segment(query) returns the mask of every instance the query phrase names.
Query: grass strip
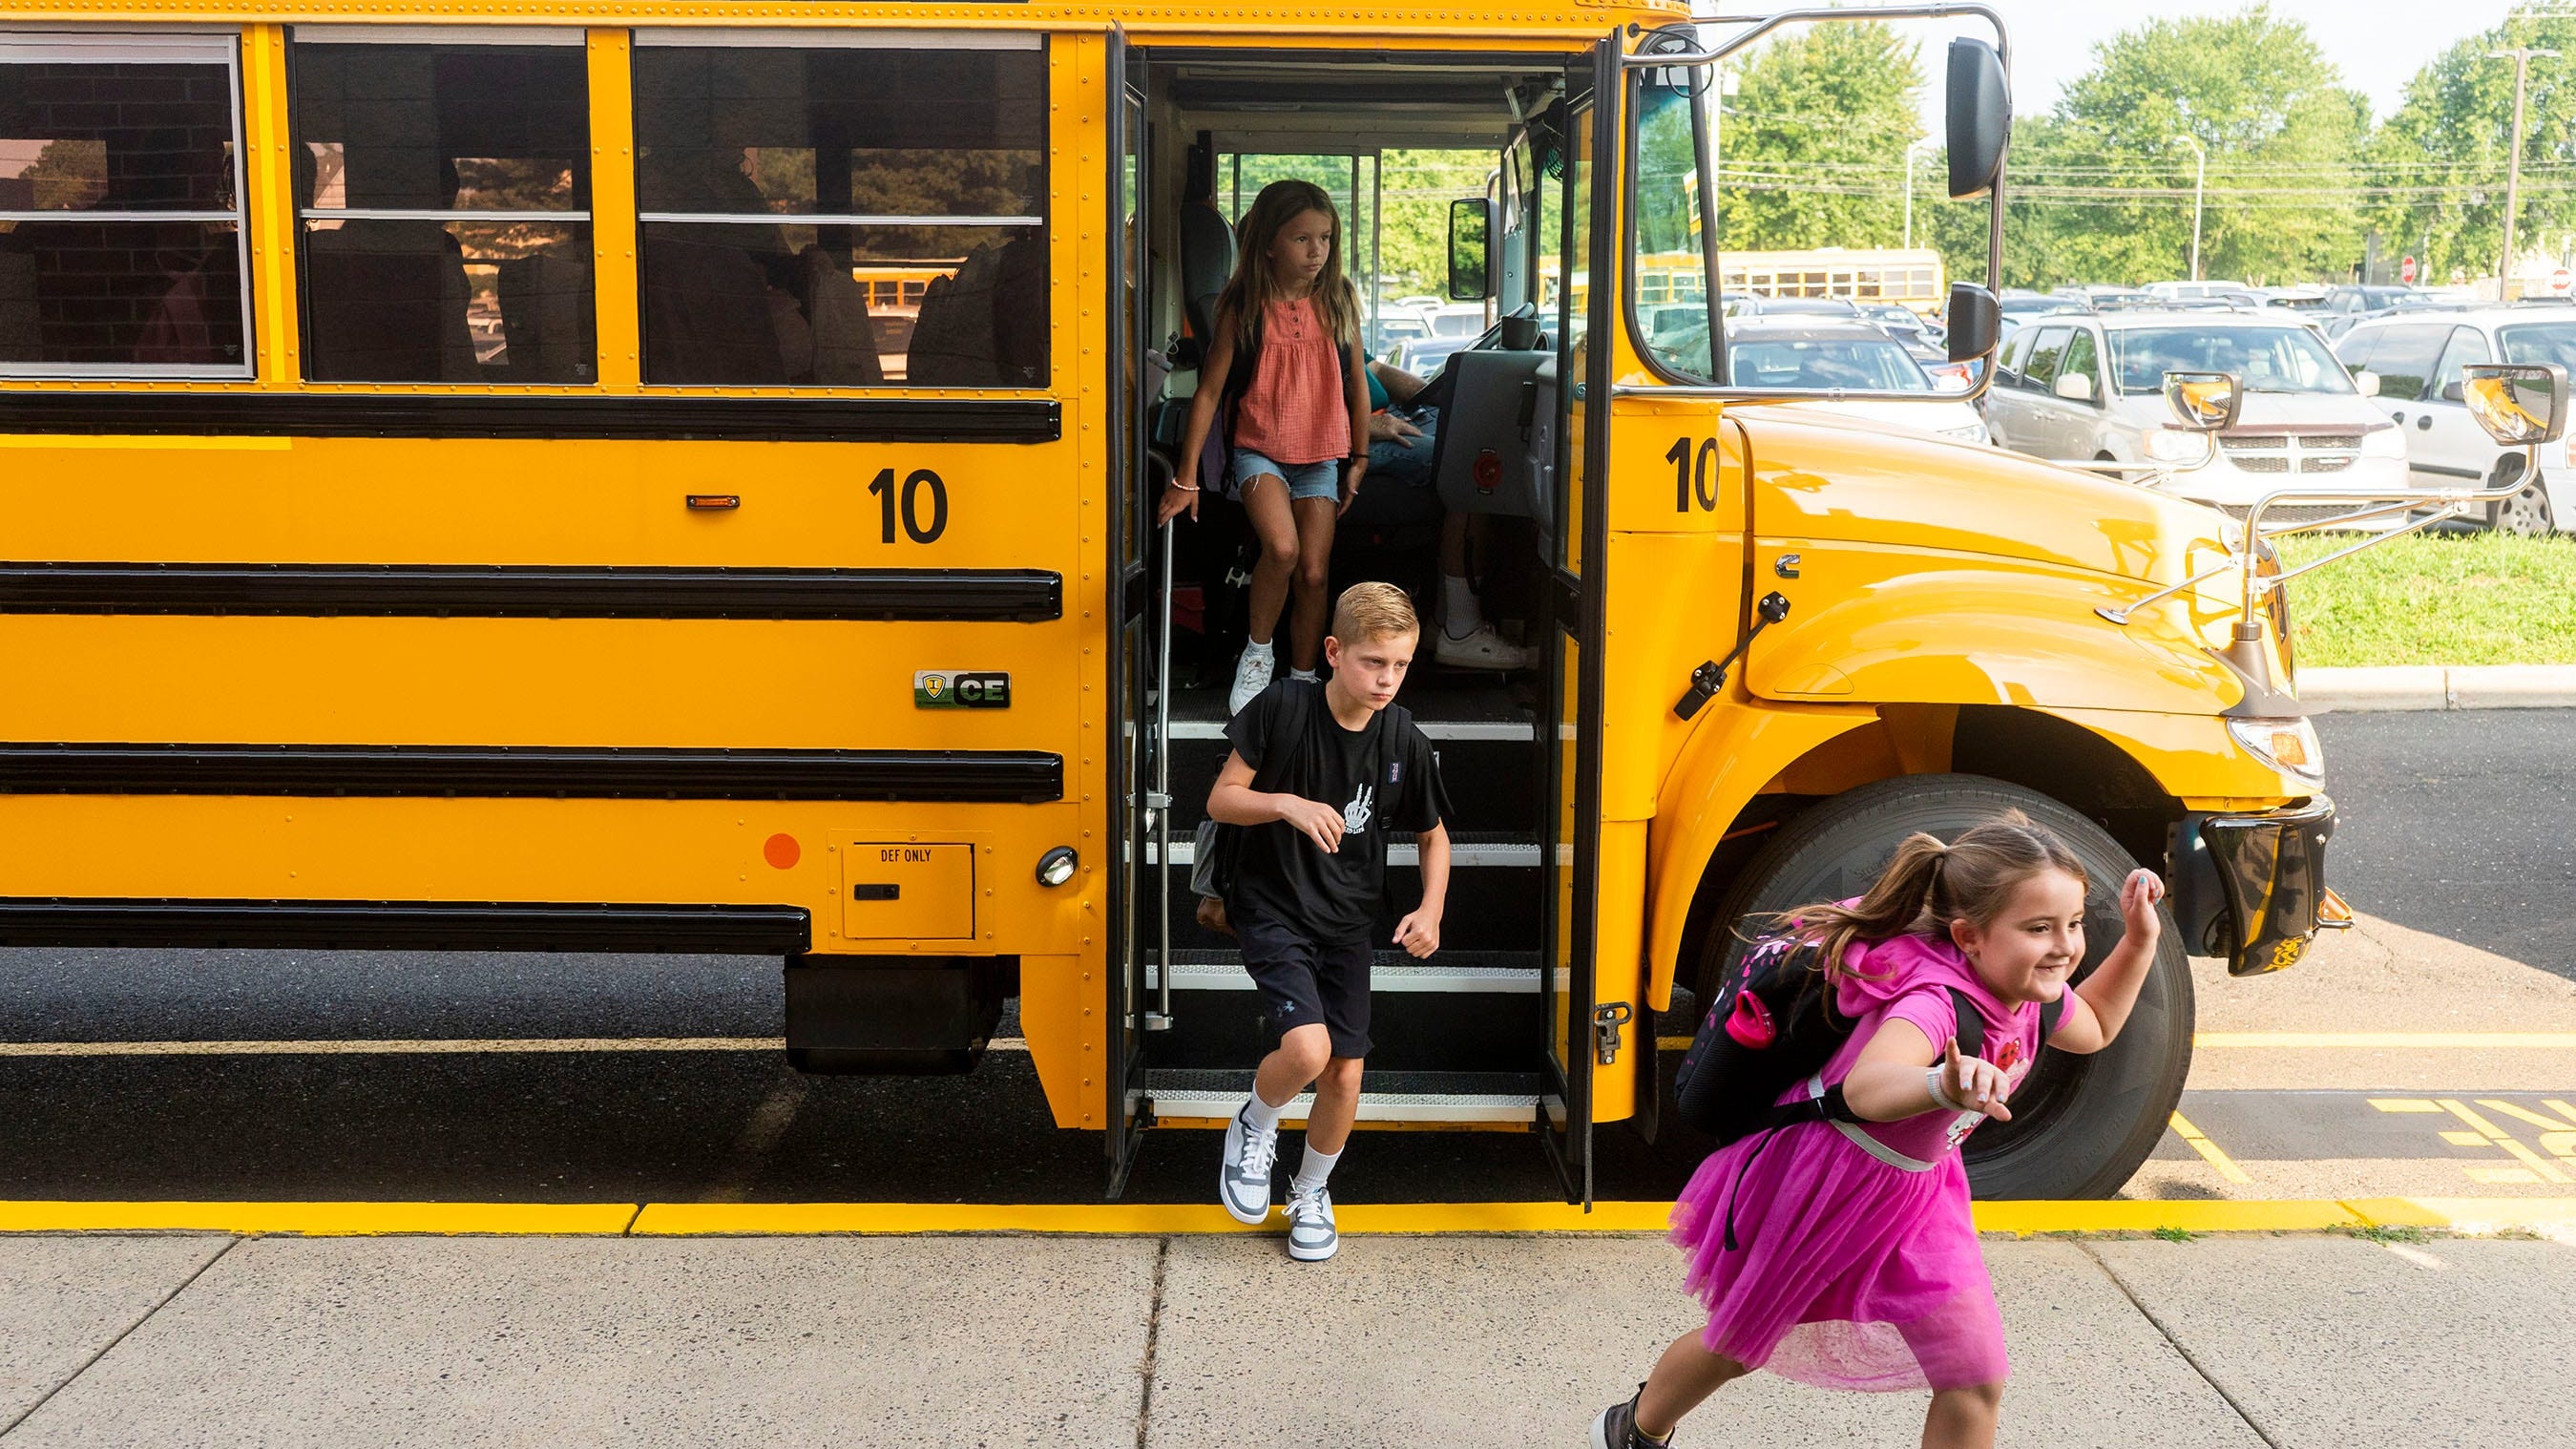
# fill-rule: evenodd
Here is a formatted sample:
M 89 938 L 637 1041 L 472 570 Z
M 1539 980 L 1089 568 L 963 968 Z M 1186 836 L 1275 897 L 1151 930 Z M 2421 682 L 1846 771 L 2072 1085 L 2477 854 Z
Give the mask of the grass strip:
M 2301 667 L 2397 665 L 2576 664 L 2576 536 L 2532 538 L 2481 531 L 2476 533 L 2423 533 L 2381 544 L 2294 581 L 2288 586 L 2294 645 Z M 2294 535 L 2278 542 L 2286 565 L 2296 567 L 2356 542 L 2354 535 Z

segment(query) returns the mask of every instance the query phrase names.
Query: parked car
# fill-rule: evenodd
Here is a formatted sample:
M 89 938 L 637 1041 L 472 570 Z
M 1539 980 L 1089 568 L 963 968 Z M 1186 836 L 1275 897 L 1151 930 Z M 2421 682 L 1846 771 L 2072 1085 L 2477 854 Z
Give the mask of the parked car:
M 2149 284 L 2141 290 L 2156 298 L 2165 301 L 2198 300 L 2230 300 L 2253 295 L 2257 290 L 2241 282 L 2225 281 L 2168 281 Z
M 2349 285 L 2329 289 L 2322 305 L 2325 333 L 2330 338 L 2338 338 L 2358 321 L 2403 310 L 2443 309 L 2452 305 L 2423 290 L 2409 286 L 2371 286 Z
M 2004 347 L 1984 403 L 1986 421 L 1999 445 L 2045 458 L 2175 464 L 2154 487 L 2243 516 L 2262 495 L 2288 487 L 2318 491 L 2407 487 L 2406 437 L 2367 399 L 2314 331 L 2299 323 L 2244 316 L 2141 312 L 2041 318 L 2024 326 Z M 2168 371 L 2223 371 L 2237 375 L 2245 391 L 2238 424 L 2215 439 L 2176 426 L 2162 392 Z M 2349 509 L 2321 504 L 2276 506 L 2266 521 L 2314 520 Z
M 2056 295 L 2078 300 L 2094 311 L 2134 310 L 2158 307 L 2159 299 L 2142 290 L 2114 286 L 2086 285 L 2059 288 Z
M 2462 397 L 2462 367 L 2482 362 L 2556 363 L 2576 374 L 2576 316 L 2566 307 L 2487 306 L 2446 316 L 2402 313 L 2356 322 L 2334 348 L 2356 383 L 2405 433 L 2413 482 L 2426 487 L 2497 486 L 2523 474 L 2524 452 L 2499 446 L 2470 415 Z M 2487 506 L 2482 521 L 2492 528 L 2529 535 L 2550 534 L 2560 517 L 2576 517 L 2576 443 L 2562 441 L 2542 448 L 2540 476 L 2514 496 Z
M 1858 303 L 1857 308 L 1863 318 L 1878 326 L 1889 335 L 1912 348 L 1938 350 L 1945 334 L 1943 328 L 1910 308 L 1895 303 Z
M 2000 314 L 2007 320 L 2022 320 L 2054 313 L 2091 311 L 2090 305 L 2077 298 L 2008 289 L 1998 302 Z
M 1859 320 L 1863 315 L 1859 307 L 1848 300 L 1825 298 L 1773 297 L 1747 294 L 1739 299 L 1730 294 L 1721 294 L 1726 316 L 1767 317 L 1791 316 Z
M 1935 393 L 1934 381 L 1906 348 L 1869 323 L 1799 316 L 1787 318 L 1750 318 L 1728 324 L 1726 339 L 1731 381 L 1738 386 L 1859 389 Z M 1912 402 L 1861 400 L 1796 404 L 1802 409 L 1928 432 L 1959 442 L 1980 445 L 1989 442 L 1988 429 L 1973 407 L 1963 400 Z

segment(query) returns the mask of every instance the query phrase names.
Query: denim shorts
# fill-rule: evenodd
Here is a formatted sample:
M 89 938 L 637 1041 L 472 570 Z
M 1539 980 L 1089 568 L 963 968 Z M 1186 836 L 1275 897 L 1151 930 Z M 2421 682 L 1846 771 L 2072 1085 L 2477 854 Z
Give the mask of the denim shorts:
M 1281 478 L 1286 482 L 1291 500 L 1317 498 L 1337 501 L 1340 495 L 1338 475 L 1341 467 L 1340 460 L 1326 460 L 1308 464 L 1283 465 L 1251 450 L 1238 447 L 1233 451 L 1229 472 L 1232 495 L 1240 500 L 1252 478 L 1265 474 Z

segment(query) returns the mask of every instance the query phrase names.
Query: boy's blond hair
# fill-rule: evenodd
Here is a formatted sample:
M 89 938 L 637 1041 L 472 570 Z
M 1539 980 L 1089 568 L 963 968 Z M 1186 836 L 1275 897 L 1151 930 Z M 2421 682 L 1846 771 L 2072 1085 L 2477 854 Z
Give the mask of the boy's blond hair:
M 1350 586 L 1338 597 L 1331 622 L 1330 635 L 1345 647 L 1402 634 L 1420 635 L 1418 616 L 1406 592 L 1393 584 L 1382 582 L 1364 582 Z

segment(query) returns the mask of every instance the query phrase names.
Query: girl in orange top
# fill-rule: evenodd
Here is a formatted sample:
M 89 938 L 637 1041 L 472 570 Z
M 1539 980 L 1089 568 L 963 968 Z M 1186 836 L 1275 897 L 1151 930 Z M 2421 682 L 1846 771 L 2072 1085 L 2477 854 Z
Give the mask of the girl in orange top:
M 1270 683 L 1274 670 L 1273 634 L 1294 583 L 1296 608 L 1291 625 L 1291 677 L 1313 680 L 1329 607 L 1329 565 L 1336 520 L 1354 499 L 1366 469 L 1369 395 L 1358 337 L 1359 304 L 1341 266 L 1336 208 L 1319 186 L 1287 179 L 1266 186 L 1239 225 L 1237 267 L 1222 294 L 1180 453 L 1199 476 L 1191 483 L 1175 478 L 1158 505 L 1159 522 L 1187 510 L 1195 521 L 1202 484 L 1242 504 L 1261 546 L 1250 588 L 1249 640 L 1229 696 L 1229 712 L 1237 712 Z M 1212 471 L 1196 468 L 1223 406 L 1232 407 L 1228 462 Z

